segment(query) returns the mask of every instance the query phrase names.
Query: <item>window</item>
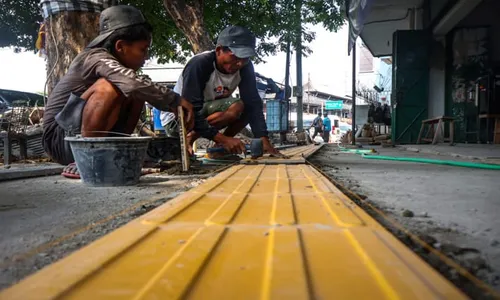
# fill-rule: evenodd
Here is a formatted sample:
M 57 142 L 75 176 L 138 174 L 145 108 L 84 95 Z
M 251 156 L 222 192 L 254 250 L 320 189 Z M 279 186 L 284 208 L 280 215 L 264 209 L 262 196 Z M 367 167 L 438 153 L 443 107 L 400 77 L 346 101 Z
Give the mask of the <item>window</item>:
M 373 57 L 372 55 L 366 46 L 362 45 L 361 45 L 360 49 L 359 68 L 359 72 L 362 73 L 366 73 L 373 72 Z
M 38 106 L 44 106 L 44 99 L 42 95 L 37 94 L 18 91 L 4 90 L 0 90 L 0 98 L 10 106 L 17 106 L 22 105 L 33 106 L 37 105 Z

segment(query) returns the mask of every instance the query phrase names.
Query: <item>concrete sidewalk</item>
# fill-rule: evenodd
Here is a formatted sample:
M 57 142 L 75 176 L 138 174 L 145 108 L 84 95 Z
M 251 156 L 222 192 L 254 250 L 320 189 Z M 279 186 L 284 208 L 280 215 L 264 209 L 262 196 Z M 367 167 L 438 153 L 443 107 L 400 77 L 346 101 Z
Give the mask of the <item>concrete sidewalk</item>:
M 0 182 L 0 289 L 4 288 L 45 266 L 63 257 L 157 206 L 202 182 L 196 175 L 179 179 L 169 175 L 153 174 L 141 177 L 140 185 L 125 187 L 90 187 L 83 184 L 78 180 L 67 179 L 61 176 L 49 176 Z M 54 170 L 52 165 L 45 170 Z
M 400 145 L 396 147 L 412 152 L 418 152 L 422 153 L 455 157 L 473 160 L 481 160 L 493 163 L 500 163 L 500 145 L 484 144 L 455 144 L 454 146 L 450 146 L 447 144 L 439 144 L 435 145 L 427 144 L 417 144 L 413 145 Z
M 409 230 L 454 259 L 477 276 L 500 291 L 500 219 L 497 214 L 500 210 L 499 183 L 500 171 L 410 162 L 365 159 L 361 155 L 344 153 L 340 153 L 335 146 L 329 145 L 321 150 L 310 160 L 327 174 L 351 190 L 367 198 L 370 203 L 374 204 Z M 453 157 L 448 154 L 427 154 L 422 151 L 418 153 L 404 150 L 400 148 L 376 148 L 380 155 L 400 157 L 442 159 L 458 161 L 472 161 L 463 157 Z M 474 153 L 475 147 L 461 147 L 416 145 L 424 149 L 451 149 L 466 154 L 470 153 L 478 155 L 479 151 Z M 495 155 L 495 145 L 482 153 L 483 157 Z M 455 275 L 449 275 L 453 281 Z

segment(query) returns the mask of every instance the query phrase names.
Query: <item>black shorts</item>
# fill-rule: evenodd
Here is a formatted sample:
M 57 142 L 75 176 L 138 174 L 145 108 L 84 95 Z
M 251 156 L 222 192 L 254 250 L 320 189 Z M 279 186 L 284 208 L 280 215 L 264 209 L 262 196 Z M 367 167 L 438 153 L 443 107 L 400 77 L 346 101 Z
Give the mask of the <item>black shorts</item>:
M 57 114 L 53 120 L 46 120 L 51 122 L 48 126 L 44 128 L 43 137 L 43 146 L 48 155 L 56 162 L 62 164 L 68 164 L 74 162 L 74 158 L 69 143 L 63 139 L 67 136 L 74 136 L 79 133 L 80 135 L 83 110 L 87 102 L 75 94 L 71 94 L 67 102 L 61 111 Z
M 65 131 L 55 121 L 54 123 L 45 128 L 44 128 L 42 144 L 45 151 L 49 156 L 54 161 L 60 164 L 66 165 L 75 161 L 69 144 L 69 143 L 63 139 L 67 136 Z

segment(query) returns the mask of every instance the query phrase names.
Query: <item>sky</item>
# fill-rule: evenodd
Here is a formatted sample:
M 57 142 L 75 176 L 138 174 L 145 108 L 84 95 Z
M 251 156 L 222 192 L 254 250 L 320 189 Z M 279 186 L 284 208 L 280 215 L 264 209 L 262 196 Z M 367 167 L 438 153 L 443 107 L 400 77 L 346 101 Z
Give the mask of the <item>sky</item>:
M 343 27 L 336 33 L 327 32 L 320 24 L 309 28 L 316 33 L 316 39 L 309 45 L 313 52 L 309 57 L 303 57 L 302 61 L 303 77 L 303 85 L 307 84 L 309 76 L 312 85 L 315 89 L 341 96 L 346 94 L 350 89 L 351 60 L 347 55 L 347 41 L 348 33 L 347 26 Z M 44 88 L 46 71 L 45 59 L 32 52 L 16 53 L 10 48 L 0 48 L 0 61 L 3 68 L 0 72 L 0 88 L 30 92 L 42 92 Z M 275 56 L 263 58 L 267 62 L 255 65 L 255 70 L 262 75 L 270 78 L 279 83 L 284 83 L 286 58 L 285 53 L 280 53 Z M 294 54 L 291 58 L 291 84 L 296 85 L 296 74 L 295 57 Z M 177 78 L 179 71 L 171 70 L 162 70 L 161 73 L 169 72 L 169 74 L 151 76 L 153 80 L 161 80 L 154 77 L 172 77 Z M 178 63 L 166 66 L 179 66 Z

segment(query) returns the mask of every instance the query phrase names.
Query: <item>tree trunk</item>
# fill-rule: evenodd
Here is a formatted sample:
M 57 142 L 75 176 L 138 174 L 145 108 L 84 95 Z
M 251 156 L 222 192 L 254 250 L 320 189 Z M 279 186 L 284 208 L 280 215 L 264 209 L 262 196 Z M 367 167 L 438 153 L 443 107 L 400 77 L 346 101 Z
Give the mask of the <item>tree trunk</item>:
M 193 52 L 196 54 L 205 51 L 213 49 L 215 45 L 210 38 L 204 26 L 203 9 L 203 0 L 196 0 L 192 1 L 192 4 L 188 5 L 185 0 L 164 0 L 163 2 L 167 11 L 172 18 L 176 25 L 184 34 L 188 39 L 192 47 Z
M 98 35 L 99 29 L 99 13 L 83 12 L 71 12 L 61 12 L 45 20 L 47 31 L 45 48 L 47 53 L 47 76 L 48 80 L 47 89 L 48 95 L 67 71 L 74 58 Z

